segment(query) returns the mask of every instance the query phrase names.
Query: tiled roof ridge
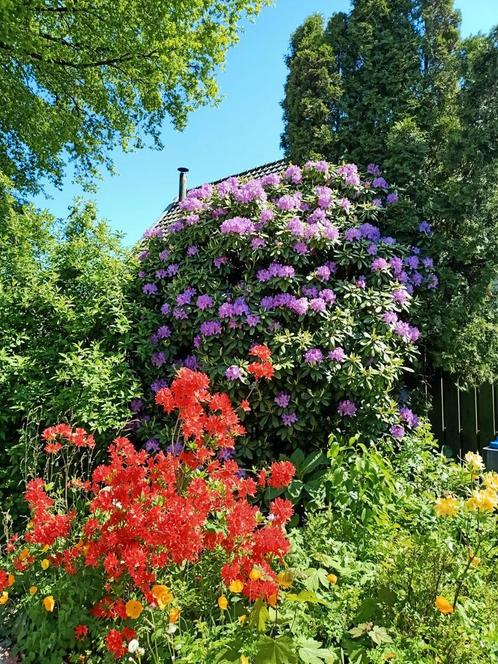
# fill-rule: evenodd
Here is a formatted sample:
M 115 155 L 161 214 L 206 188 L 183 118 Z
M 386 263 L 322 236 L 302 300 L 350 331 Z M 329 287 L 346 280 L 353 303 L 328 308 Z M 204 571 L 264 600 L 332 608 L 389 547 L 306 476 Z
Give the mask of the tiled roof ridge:
M 239 178 L 259 178 L 269 174 L 277 172 L 285 167 L 289 162 L 285 159 L 282 159 L 271 162 L 234 174 L 222 178 L 209 183 L 212 184 L 218 184 L 232 177 Z M 154 227 L 160 226 L 164 227 L 165 225 L 174 221 L 185 214 L 178 207 L 178 200 L 175 200 L 167 206 L 157 221 L 155 222 Z M 187 189 L 189 191 L 199 188 L 198 186 Z

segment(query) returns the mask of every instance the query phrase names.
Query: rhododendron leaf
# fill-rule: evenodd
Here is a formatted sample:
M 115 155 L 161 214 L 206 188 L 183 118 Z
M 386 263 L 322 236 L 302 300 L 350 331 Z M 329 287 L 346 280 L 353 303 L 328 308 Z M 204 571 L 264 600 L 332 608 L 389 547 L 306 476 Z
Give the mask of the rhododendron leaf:
M 262 637 L 258 651 L 255 657 L 255 664 L 296 664 L 298 659 L 292 639 L 288 637 L 281 637 L 277 639 L 273 639 L 269 637 Z
M 302 481 L 298 479 L 294 479 L 291 483 L 287 489 L 287 493 L 289 497 L 294 503 L 297 502 L 302 491 L 304 485 Z

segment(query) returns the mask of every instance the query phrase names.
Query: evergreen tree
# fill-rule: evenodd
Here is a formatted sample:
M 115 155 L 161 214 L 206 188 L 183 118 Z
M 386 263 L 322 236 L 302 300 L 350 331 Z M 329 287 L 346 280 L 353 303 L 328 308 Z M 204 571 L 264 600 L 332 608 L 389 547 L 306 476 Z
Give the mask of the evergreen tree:
M 395 181 L 402 191 L 402 203 L 392 207 L 385 217 L 385 229 L 415 237 L 420 220 L 429 218 L 433 226 L 432 251 L 437 259 L 442 285 L 437 293 L 427 295 L 420 309 L 420 323 L 424 325 L 430 366 L 439 366 L 454 373 L 463 383 L 493 379 L 498 363 L 498 346 L 494 340 L 498 330 L 498 308 L 493 285 L 498 277 L 498 218 L 496 214 L 498 157 L 497 147 L 498 109 L 497 32 L 463 41 L 460 37 L 460 15 L 453 7 L 453 0 L 355 0 L 351 12 L 333 14 L 323 32 L 317 20 L 313 41 L 306 44 L 306 59 L 312 61 L 327 47 L 330 54 L 329 77 L 334 79 L 334 92 L 327 99 L 321 91 L 317 105 L 321 113 L 308 112 L 305 117 L 295 97 L 305 98 L 309 109 L 315 86 L 297 68 L 303 50 L 302 41 L 293 35 L 284 109 L 288 109 L 288 100 L 293 99 L 292 128 L 289 113 L 284 116 L 286 124 L 282 143 L 290 160 L 300 161 L 318 153 L 331 160 L 355 161 L 363 167 L 372 161 L 382 165 L 386 179 Z M 321 150 L 317 150 L 314 135 L 332 134 Z

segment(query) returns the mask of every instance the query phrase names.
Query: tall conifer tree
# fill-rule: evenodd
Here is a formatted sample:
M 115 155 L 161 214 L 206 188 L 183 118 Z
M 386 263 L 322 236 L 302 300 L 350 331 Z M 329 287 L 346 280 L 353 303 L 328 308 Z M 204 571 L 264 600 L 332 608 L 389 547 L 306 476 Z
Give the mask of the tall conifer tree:
M 284 109 L 285 130 L 282 143 L 289 159 L 299 162 L 317 153 L 334 161 L 342 159 L 365 166 L 372 161 L 382 164 L 386 178 L 395 181 L 402 191 L 402 203 L 390 209 L 383 222 L 386 228 L 416 236 L 420 219 L 429 219 L 433 225 L 432 251 L 437 258 L 442 284 L 437 294 L 429 294 L 419 312 L 425 328 L 430 366 L 448 369 L 465 383 L 493 379 L 498 365 L 498 307 L 494 285 L 498 278 L 498 217 L 496 213 L 498 161 L 498 32 L 462 41 L 460 34 L 460 17 L 451 0 L 355 0 L 351 12 L 333 14 L 322 33 L 316 17 L 314 40 L 305 46 L 308 60 L 318 57 L 313 45 L 320 43 L 321 53 L 330 52 L 329 75 L 334 81 L 334 93 L 326 97 L 322 90 L 319 95 L 319 114 L 308 111 L 305 119 L 297 99 L 306 98 L 308 110 L 314 89 L 295 65 L 303 53 L 297 30 L 292 41 Z M 329 135 L 321 150 L 317 149 L 316 135 Z M 289 123 L 288 103 L 293 98 L 292 131 Z

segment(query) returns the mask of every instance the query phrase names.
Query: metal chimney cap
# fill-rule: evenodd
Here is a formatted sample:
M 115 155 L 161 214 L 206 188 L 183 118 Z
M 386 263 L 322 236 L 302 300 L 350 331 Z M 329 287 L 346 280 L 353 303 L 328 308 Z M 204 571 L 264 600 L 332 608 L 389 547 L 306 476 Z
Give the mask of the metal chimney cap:
M 189 172 L 189 168 L 185 167 L 178 167 L 177 171 L 178 170 L 181 173 L 185 173 Z

